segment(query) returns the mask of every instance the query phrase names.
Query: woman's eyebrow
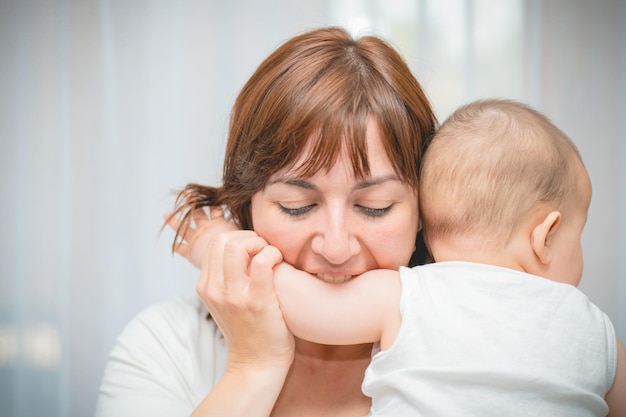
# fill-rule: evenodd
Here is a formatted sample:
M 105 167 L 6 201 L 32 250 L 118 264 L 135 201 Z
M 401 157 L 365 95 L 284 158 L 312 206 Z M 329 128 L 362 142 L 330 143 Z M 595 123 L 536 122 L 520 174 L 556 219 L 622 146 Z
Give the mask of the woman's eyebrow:
M 363 189 L 374 186 L 390 181 L 401 181 L 400 177 L 396 175 L 386 175 L 378 177 L 365 179 L 360 181 L 355 185 L 354 189 L 356 190 Z
M 275 179 L 268 182 L 268 185 L 279 184 L 283 184 L 290 185 L 306 189 L 316 190 L 318 187 L 313 184 L 309 182 L 299 178 L 283 177 L 279 177 Z
M 266 185 L 283 184 L 294 186 L 305 189 L 314 190 L 319 189 L 316 185 L 301 178 L 285 177 L 279 177 L 270 181 Z M 355 190 L 359 190 L 382 184 L 383 183 L 391 181 L 401 181 L 400 177 L 394 174 L 389 175 L 385 175 L 377 177 L 365 179 L 358 182 L 356 184 L 353 188 Z

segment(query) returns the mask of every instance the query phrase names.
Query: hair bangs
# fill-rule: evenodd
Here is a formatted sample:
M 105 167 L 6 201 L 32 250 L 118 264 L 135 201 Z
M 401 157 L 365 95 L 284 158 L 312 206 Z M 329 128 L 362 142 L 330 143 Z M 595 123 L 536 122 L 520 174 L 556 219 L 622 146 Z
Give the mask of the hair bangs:
M 362 94 L 354 92 L 361 89 L 355 84 L 354 75 L 341 71 L 332 71 L 331 67 L 309 84 L 292 92 L 293 99 L 289 117 L 285 120 L 282 127 L 284 132 L 285 148 L 291 151 L 285 162 L 303 176 L 310 176 L 322 170 L 330 170 L 344 152 L 350 160 L 353 173 L 358 179 L 370 175 L 367 148 L 367 121 L 371 112 L 370 105 Z

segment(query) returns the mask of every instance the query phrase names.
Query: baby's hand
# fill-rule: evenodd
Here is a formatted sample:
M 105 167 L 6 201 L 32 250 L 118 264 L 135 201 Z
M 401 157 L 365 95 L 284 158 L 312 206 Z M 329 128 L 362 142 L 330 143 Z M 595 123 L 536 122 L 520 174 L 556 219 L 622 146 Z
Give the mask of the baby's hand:
M 204 209 L 196 209 L 192 214 L 194 226 L 190 224 L 188 228 L 180 230 L 179 240 L 174 244 L 174 251 L 192 263 L 197 268 L 200 270 L 205 253 L 212 238 L 222 233 L 239 230 L 235 223 L 224 218 L 223 208 L 217 206 L 213 206 L 209 208 L 209 216 Z M 181 224 L 180 220 L 170 213 L 165 213 L 164 218 L 168 225 L 176 232 Z

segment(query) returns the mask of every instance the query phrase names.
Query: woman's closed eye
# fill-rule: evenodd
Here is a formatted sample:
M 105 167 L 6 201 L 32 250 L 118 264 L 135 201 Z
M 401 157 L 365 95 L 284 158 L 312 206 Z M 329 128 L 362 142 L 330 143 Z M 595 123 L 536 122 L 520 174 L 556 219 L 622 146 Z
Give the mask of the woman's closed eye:
M 391 204 L 385 207 L 374 207 L 357 204 L 355 206 L 356 210 L 368 217 L 372 217 L 374 218 L 383 216 L 392 210 L 393 204 Z M 284 213 L 290 216 L 295 217 L 299 217 L 307 214 L 317 206 L 317 204 L 311 204 L 300 206 L 294 207 L 286 206 L 282 204 L 278 204 L 279 209 Z
M 312 204 L 296 207 L 288 207 L 281 204 L 277 204 L 282 212 L 290 216 L 297 217 L 302 216 L 306 214 L 313 209 L 316 205 L 317 204 Z
M 388 206 L 380 208 L 361 205 L 356 205 L 357 210 L 369 217 L 380 217 L 386 214 L 392 209 L 393 205 L 392 203 Z

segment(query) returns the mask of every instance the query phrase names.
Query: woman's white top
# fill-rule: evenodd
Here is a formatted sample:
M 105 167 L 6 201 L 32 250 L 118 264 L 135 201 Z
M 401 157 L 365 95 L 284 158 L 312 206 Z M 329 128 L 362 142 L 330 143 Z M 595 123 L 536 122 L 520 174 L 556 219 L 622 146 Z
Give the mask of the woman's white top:
M 200 300 L 179 298 L 151 307 L 141 313 L 128 324 L 117 340 L 104 373 L 95 413 L 96 417 L 135 417 L 139 416 L 162 417 L 189 416 L 224 373 L 227 362 L 227 350 L 224 338 L 213 320 L 207 320 L 207 310 Z
M 617 357 L 616 336 L 609 318 L 575 287 L 509 269 L 463 262 L 443 262 L 410 269 L 401 268 L 402 291 L 401 304 L 402 323 L 396 340 L 388 350 L 376 353 L 363 381 L 363 393 L 373 398 L 372 414 L 379 416 L 478 417 L 550 416 L 555 417 L 603 416 L 609 412 L 604 397 L 614 380 Z

